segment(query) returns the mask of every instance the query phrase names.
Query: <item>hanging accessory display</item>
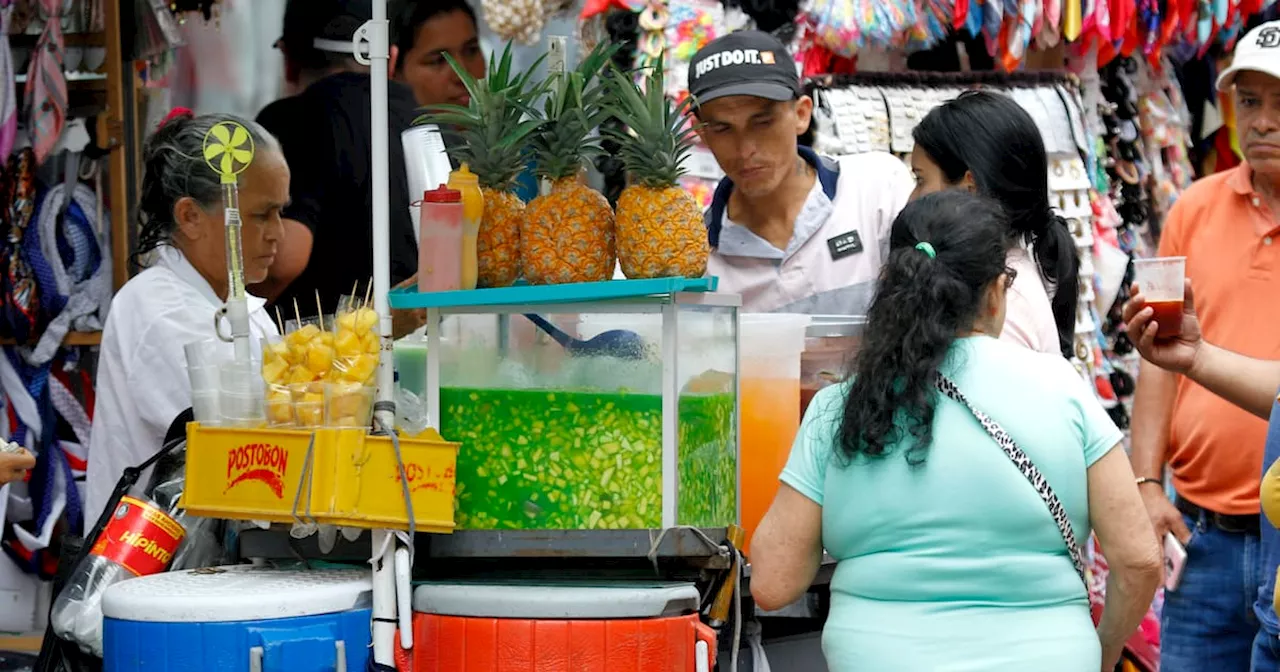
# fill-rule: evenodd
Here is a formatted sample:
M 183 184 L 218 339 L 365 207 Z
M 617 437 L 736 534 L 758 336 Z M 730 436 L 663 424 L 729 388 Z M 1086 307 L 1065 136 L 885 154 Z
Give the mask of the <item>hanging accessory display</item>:
M 536 44 L 539 40 L 545 23 L 546 13 L 542 0 L 481 0 L 485 19 L 492 31 L 505 41 L 513 41 L 528 45 Z
M 238 202 L 238 178 L 252 163 L 255 149 L 252 136 L 241 124 L 225 120 L 213 126 L 204 137 L 203 152 L 207 164 L 219 177 L 222 185 L 228 274 L 228 297 L 226 303 L 215 316 L 215 329 L 220 339 L 234 343 L 237 361 L 246 363 L 250 360 L 249 320 L 243 268 L 242 225 Z M 224 335 L 221 330 L 221 320 L 224 316 L 230 324 L 231 335 Z

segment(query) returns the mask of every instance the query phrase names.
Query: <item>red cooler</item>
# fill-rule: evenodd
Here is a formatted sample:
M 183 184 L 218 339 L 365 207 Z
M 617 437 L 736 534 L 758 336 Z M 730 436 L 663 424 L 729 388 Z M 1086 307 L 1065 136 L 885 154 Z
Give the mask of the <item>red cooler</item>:
M 715 666 L 716 632 L 700 622 L 698 615 L 699 595 L 693 584 L 648 582 L 542 583 L 426 583 L 414 589 L 414 648 L 410 651 L 397 650 L 397 667 L 405 672 L 708 672 Z

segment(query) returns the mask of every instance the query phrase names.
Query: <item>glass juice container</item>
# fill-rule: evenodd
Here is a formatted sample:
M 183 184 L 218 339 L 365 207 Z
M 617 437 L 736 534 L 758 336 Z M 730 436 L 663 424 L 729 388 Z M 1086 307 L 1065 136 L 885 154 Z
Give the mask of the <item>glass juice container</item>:
M 752 536 L 775 496 L 779 486 L 778 479 L 788 459 L 800 422 L 800 365 L 806 329 L 810 322 L 808 315 L 767 313 L 741 315 L 741 491 L 743 495 L 741 523 L 746 532 L 746 547 L 749 551 Z
M 801 361 L 801 389 L 800 410 L 802 419 L 811 400 L 818 391 L 845 378 L 848 366 L 859 349 L 866 323 L 865 316 L 815 316 L 806 331 L 804 350 Z
M 665 523 L 719 528 L 738 520 L 737 469 L 736 319 L 734 307 L 679 305 L 664 307 L 679 316 L 668 354 L 664 350 L 663 306 L 630 307 L 636 312 L 617 312 L 619 308 L 578 304 L 584 314 L 546 308 L 540 316 L 581 340 L 614 330 L 626 330 L 643 343 L 640 351 L 568 355 L 558 343 L 515 337 L 529 320 L 520 313 L 467 316 L 466 333 L 441 344 L 440 431 L 447 439 L 463 442 L 457 466 L 458 529 L 634 529 L 663 527 Z M 664 510 L 664 412 L 674 413 L 674 512 Z

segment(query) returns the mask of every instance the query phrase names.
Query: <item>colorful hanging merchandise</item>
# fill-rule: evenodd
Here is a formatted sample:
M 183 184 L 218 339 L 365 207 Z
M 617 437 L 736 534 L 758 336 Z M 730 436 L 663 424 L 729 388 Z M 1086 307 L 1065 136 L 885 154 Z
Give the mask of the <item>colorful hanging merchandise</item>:
M 546 10 L 542 0 L 482 0 L 482 5 L 485 21 L 493 32 L 504 41 L 513 41 L 528 45 L 536 43 L 540 38 L 545 22 Z
M 32 139 L 36 163 L 41 164 L 55 146 L 66 122 L 67 106 L 67 86 L 63 70 L 64 44 L 61 28 L 62 0 L 38 0 L 39 17 L 44 21 L 44 27 L 32 53 L 24 95 L 26 106 L 25 116 Z

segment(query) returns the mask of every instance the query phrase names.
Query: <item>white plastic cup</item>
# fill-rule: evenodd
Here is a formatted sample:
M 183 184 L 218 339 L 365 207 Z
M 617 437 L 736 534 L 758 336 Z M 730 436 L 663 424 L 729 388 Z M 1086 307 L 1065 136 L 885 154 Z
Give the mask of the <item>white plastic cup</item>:
M 1161 258 L 1139 259 L 1134 261 L 1134 281 L 1147 304 L 1154 312 L 1153 318 L 1157 325 L 1156 338 L 1167 338 L 1177 336 L 1181 330 L 1185 298 L 1185 257 L 1159 257 Z

